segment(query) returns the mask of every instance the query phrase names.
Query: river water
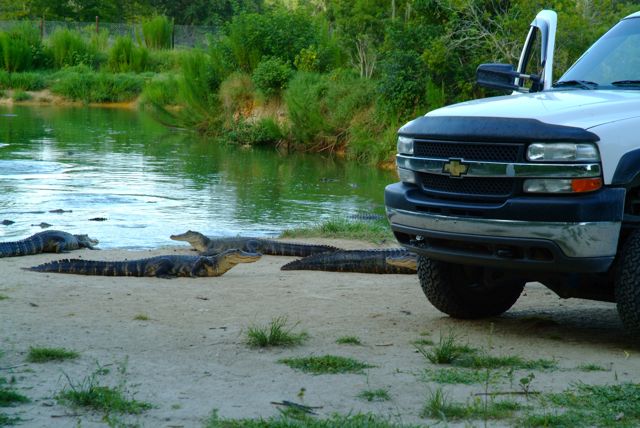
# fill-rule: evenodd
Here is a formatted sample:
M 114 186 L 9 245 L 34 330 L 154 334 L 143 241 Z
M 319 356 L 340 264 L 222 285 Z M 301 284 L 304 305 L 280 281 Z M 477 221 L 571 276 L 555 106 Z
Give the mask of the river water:
M 383 213 L 383 188 L 396 179 L 394 173 L 320 155 L 282 155 L 269 148 L 244 148 L 207 141 L 187 132 L 168 131 L 142 112 L 120 109 L 55 107 L 0 107 L 0 222 L 6 219 L 15 223 L 0 226 L 0 241 L 20 239 L 42 230 L 41 223 L 51 224 L 51 228 L 76 233 L 85 233 L 100 240 L 100 248 L 146 248 L 175 244 L 168 236 L 190 229 L 217 236 L 275 236 L 285 229 L 312 224 L 326 219 L 357 213 Z

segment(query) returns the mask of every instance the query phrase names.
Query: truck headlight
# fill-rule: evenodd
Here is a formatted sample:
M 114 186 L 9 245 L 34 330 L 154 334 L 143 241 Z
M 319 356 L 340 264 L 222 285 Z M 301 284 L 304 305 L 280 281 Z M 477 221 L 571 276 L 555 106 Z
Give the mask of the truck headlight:
M 529 161 L 545 162 L 590 161 L 599 162 L 599 155 L 598 150 L 595 144 L 587 143 L 533 143 L 528 146 L 526 156 Z
M 529 193 L 582 193 L 594 191 L 600 189 L 602 186 L 602 179 L 598 177 L 596 178 L 562 179 L 528 179 L 524 181 L 523 188 L 524 192 Z
M 414 140 L 410 138 L 400 136 L 397 141 L 397 152 L 400 154 L 413 155 L 414 153 Z

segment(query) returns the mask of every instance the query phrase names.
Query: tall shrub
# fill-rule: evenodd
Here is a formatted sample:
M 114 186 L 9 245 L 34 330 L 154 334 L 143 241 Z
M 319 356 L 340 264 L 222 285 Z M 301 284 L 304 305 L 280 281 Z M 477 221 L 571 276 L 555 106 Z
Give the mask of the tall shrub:
M 173 26 L 169 18 L 163 15 L 158 15 L 142 21 L 142 31 L 145 44 L 149 49 L 167 49 L 171 48 Z
M 63 28 L 58 28 L 52 35 L 49 40 L 50 48 L 52 53 L 54 66 L 58 68 L 80 65 L 86 65 L 92 67 L 96 66 L 96 61 L 97 51 L 85 39 L 80 32 Z
M 108 57 L 108 66 L 111 71 L 118 72 L 141 72 L 145 70 L 149 62 L 149 54 L 146 48 L 140 46 L 135 46 L 131 38 L 127 36 L 122 37 L 118 37 L 109 52 Z
M 37 29 L 29 24 L 26 23 L 17 25 L 5 32 L 0 32 L 0 65 L 4 70 L 12 72 L 29 70 L 43 65 L 45 61 L 42 46 Z

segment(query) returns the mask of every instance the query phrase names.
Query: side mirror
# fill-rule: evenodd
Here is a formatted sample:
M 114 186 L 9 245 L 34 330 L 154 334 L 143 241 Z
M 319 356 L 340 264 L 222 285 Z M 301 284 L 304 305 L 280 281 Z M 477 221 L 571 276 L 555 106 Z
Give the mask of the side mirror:
M 532 81 L 531 91 L 536 91 L 540 82 L 540 77 L 536 75 L 526 75 L 515 71 L 513 66 L 509 64 L 481 64 L 476 71 L 476 82 L 480 85 L 488 88 L 506 90 L 511 91 L 528 92 L 527 88 L 520 86 L 516 84 L 516 79 L 527 79 Z
M 520 89 L 515 83 L 515 79 L 519 77 L 519 73 L 515 71 L 513 66 L 509 64 L 481 64 L 476 71 L 476 80 L 479 85 L 494 89 L 512 90 L 513 91 Z

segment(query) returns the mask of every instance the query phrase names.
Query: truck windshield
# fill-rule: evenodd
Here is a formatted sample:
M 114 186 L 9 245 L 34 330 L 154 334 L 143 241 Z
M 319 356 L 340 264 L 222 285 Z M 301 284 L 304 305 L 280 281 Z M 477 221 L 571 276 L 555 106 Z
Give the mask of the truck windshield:
M 585 89 L 640 89 L 640 18 L 629 18 L 620 22 L 602 37 L 590 48 L 577 61 L 553 86 L 556 89 L 572 88 Z

